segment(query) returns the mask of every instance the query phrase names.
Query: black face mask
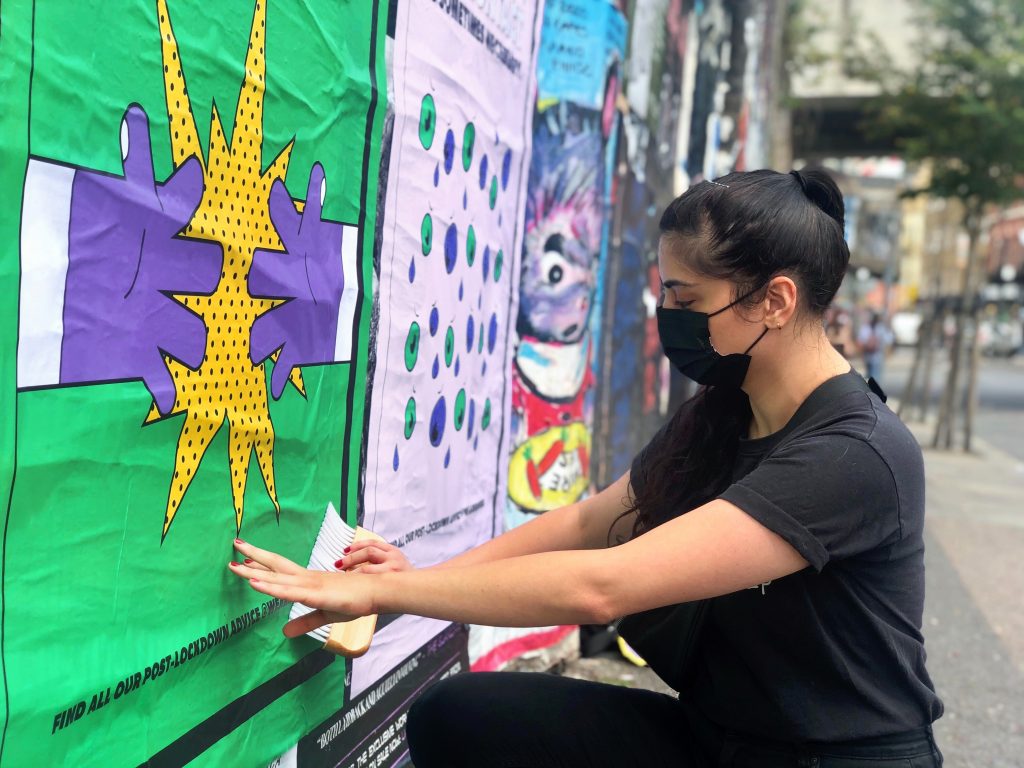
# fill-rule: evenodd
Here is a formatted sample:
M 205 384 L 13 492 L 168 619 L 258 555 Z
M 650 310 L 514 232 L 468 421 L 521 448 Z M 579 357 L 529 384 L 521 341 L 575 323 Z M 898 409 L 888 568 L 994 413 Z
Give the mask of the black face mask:
M 767 327 L 742 354 L 720 355 L 712 346 L 708 321 L 712 317 L 726 311 L 750 296 L 751 292 L 715 312 L 708 314 L 685 309 L 668 309 L 659 306 L 657 310 L 658 330 L 664 353 L 676 369 L 699 384 L 739 388 L 744 381 L 751 359 L 749 353 L 768 331 Z

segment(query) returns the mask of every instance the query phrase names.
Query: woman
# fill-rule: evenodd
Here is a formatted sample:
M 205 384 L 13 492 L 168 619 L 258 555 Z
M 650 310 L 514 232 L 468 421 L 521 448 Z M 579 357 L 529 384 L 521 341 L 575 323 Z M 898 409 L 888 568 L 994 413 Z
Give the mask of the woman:
M 710 598 L 693 665 L 694 673 L 680 698 L 546 675 L 506 673 L 461 675 L 431 688 L 410 711 L 408 735 L 416 768 L 440 766 L 861 766 L 940 766 L 930 726 L 943 710 L 926 671 L 922 634 L 924 477 L 921 453 L 914 439 L 878 397 L 868 393 L 827 339 L 821 321 L 846 272 L 842 195 L 826 173 L 812 170 L 800 173 L 750 172 L 698 184 L 673 202 L 662 216 L 659 260 L 664 295 L 657 315 L 663 347 L 676 368 L 706 386 L 673 417 L 636 459 L 631 472 L 593 498 L 546 514 L 439 566 L 414 571 L 396 549 L 385 545 L 354 546 L 339 566 L 359 573 L 313 573 L 277 556 L 236 541 L 248 564 L 230 564 L 257 591 L 321 609 L 286 625 L 285 634 L 295 637 L 319 625 L 371 613 L 411 613 L 455 621 L 506 626 L 601 623 L 652 608 Z

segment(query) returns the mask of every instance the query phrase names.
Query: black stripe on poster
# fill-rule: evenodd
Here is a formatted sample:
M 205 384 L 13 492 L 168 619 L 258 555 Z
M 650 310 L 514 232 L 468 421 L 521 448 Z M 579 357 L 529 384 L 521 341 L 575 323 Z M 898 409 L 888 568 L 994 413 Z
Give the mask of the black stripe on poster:
M 409 708 L 422 693 L 438 680 L 469 670 L 468 645 L 468 628 L 461 624 L 452 624 L 378 680 L 358 697 L 347 702 L 344 707 L 305 736 L 298 744 L 297 764 L 301 766 L 336 766 L 340 768 L 391 768 L 408 763 L 408 748 L 405 731 L 405 721 Z
M 295 688 L 304 683 L 333 663 L 337 657 L 325 650 L 317 650 L 261 685 L 235 700 L 181 736 L 141 765 L 150 768 L 177 768 L 187 764 L 255 715 Z

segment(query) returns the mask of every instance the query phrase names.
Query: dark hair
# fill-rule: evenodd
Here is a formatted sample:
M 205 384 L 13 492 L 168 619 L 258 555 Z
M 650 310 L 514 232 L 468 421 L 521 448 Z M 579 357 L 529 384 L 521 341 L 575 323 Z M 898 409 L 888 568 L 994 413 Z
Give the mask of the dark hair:
M 798 286 L 802 314 L 820 320 L 844 278 L 850 254 L 844 238 L 844 207 L 840 191 L 828 173 L 818 168 L 785 174 L 767 170 L 729 174 L 713 182 L 704 182 L 693 186 L 669 205 L 659 221 L 663 237 L 690 239 L 701 247 L 689 248 L 687 266 L 702 275 L 734 283 L 734 298 L 750 294 L 741 304 L 750 306 L 763 300 L 768 281 L 778 275 L 788 275 Z M 635 460 L 631 477 L 630 509 L 624 514 L 638 513 L 632 530 L 634 537 L 713 499 L 729 485 L 739 443 L 752 415 L 748 398 L 740 388 L 704 387 L 681 407 Z

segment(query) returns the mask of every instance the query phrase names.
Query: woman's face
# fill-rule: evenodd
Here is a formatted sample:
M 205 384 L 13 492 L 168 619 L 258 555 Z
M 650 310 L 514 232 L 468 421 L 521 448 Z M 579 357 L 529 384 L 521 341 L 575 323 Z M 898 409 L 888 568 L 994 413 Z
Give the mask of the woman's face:
M 737 298 L 735 284 L 727 280 L 709 278 L 687 268 L 686 248 L 699 247 L 699 239 L 663 238 L 659 242 L 658 259 L 662 286 L 659 305 L 669 309 L 686 309 L 711 315 L 725 308 Z M 720 355 L 742 353 L 751 346 L 764 329 L 764 308 L 737 305 L 709 318 L 708 323 L 712 344 Z

